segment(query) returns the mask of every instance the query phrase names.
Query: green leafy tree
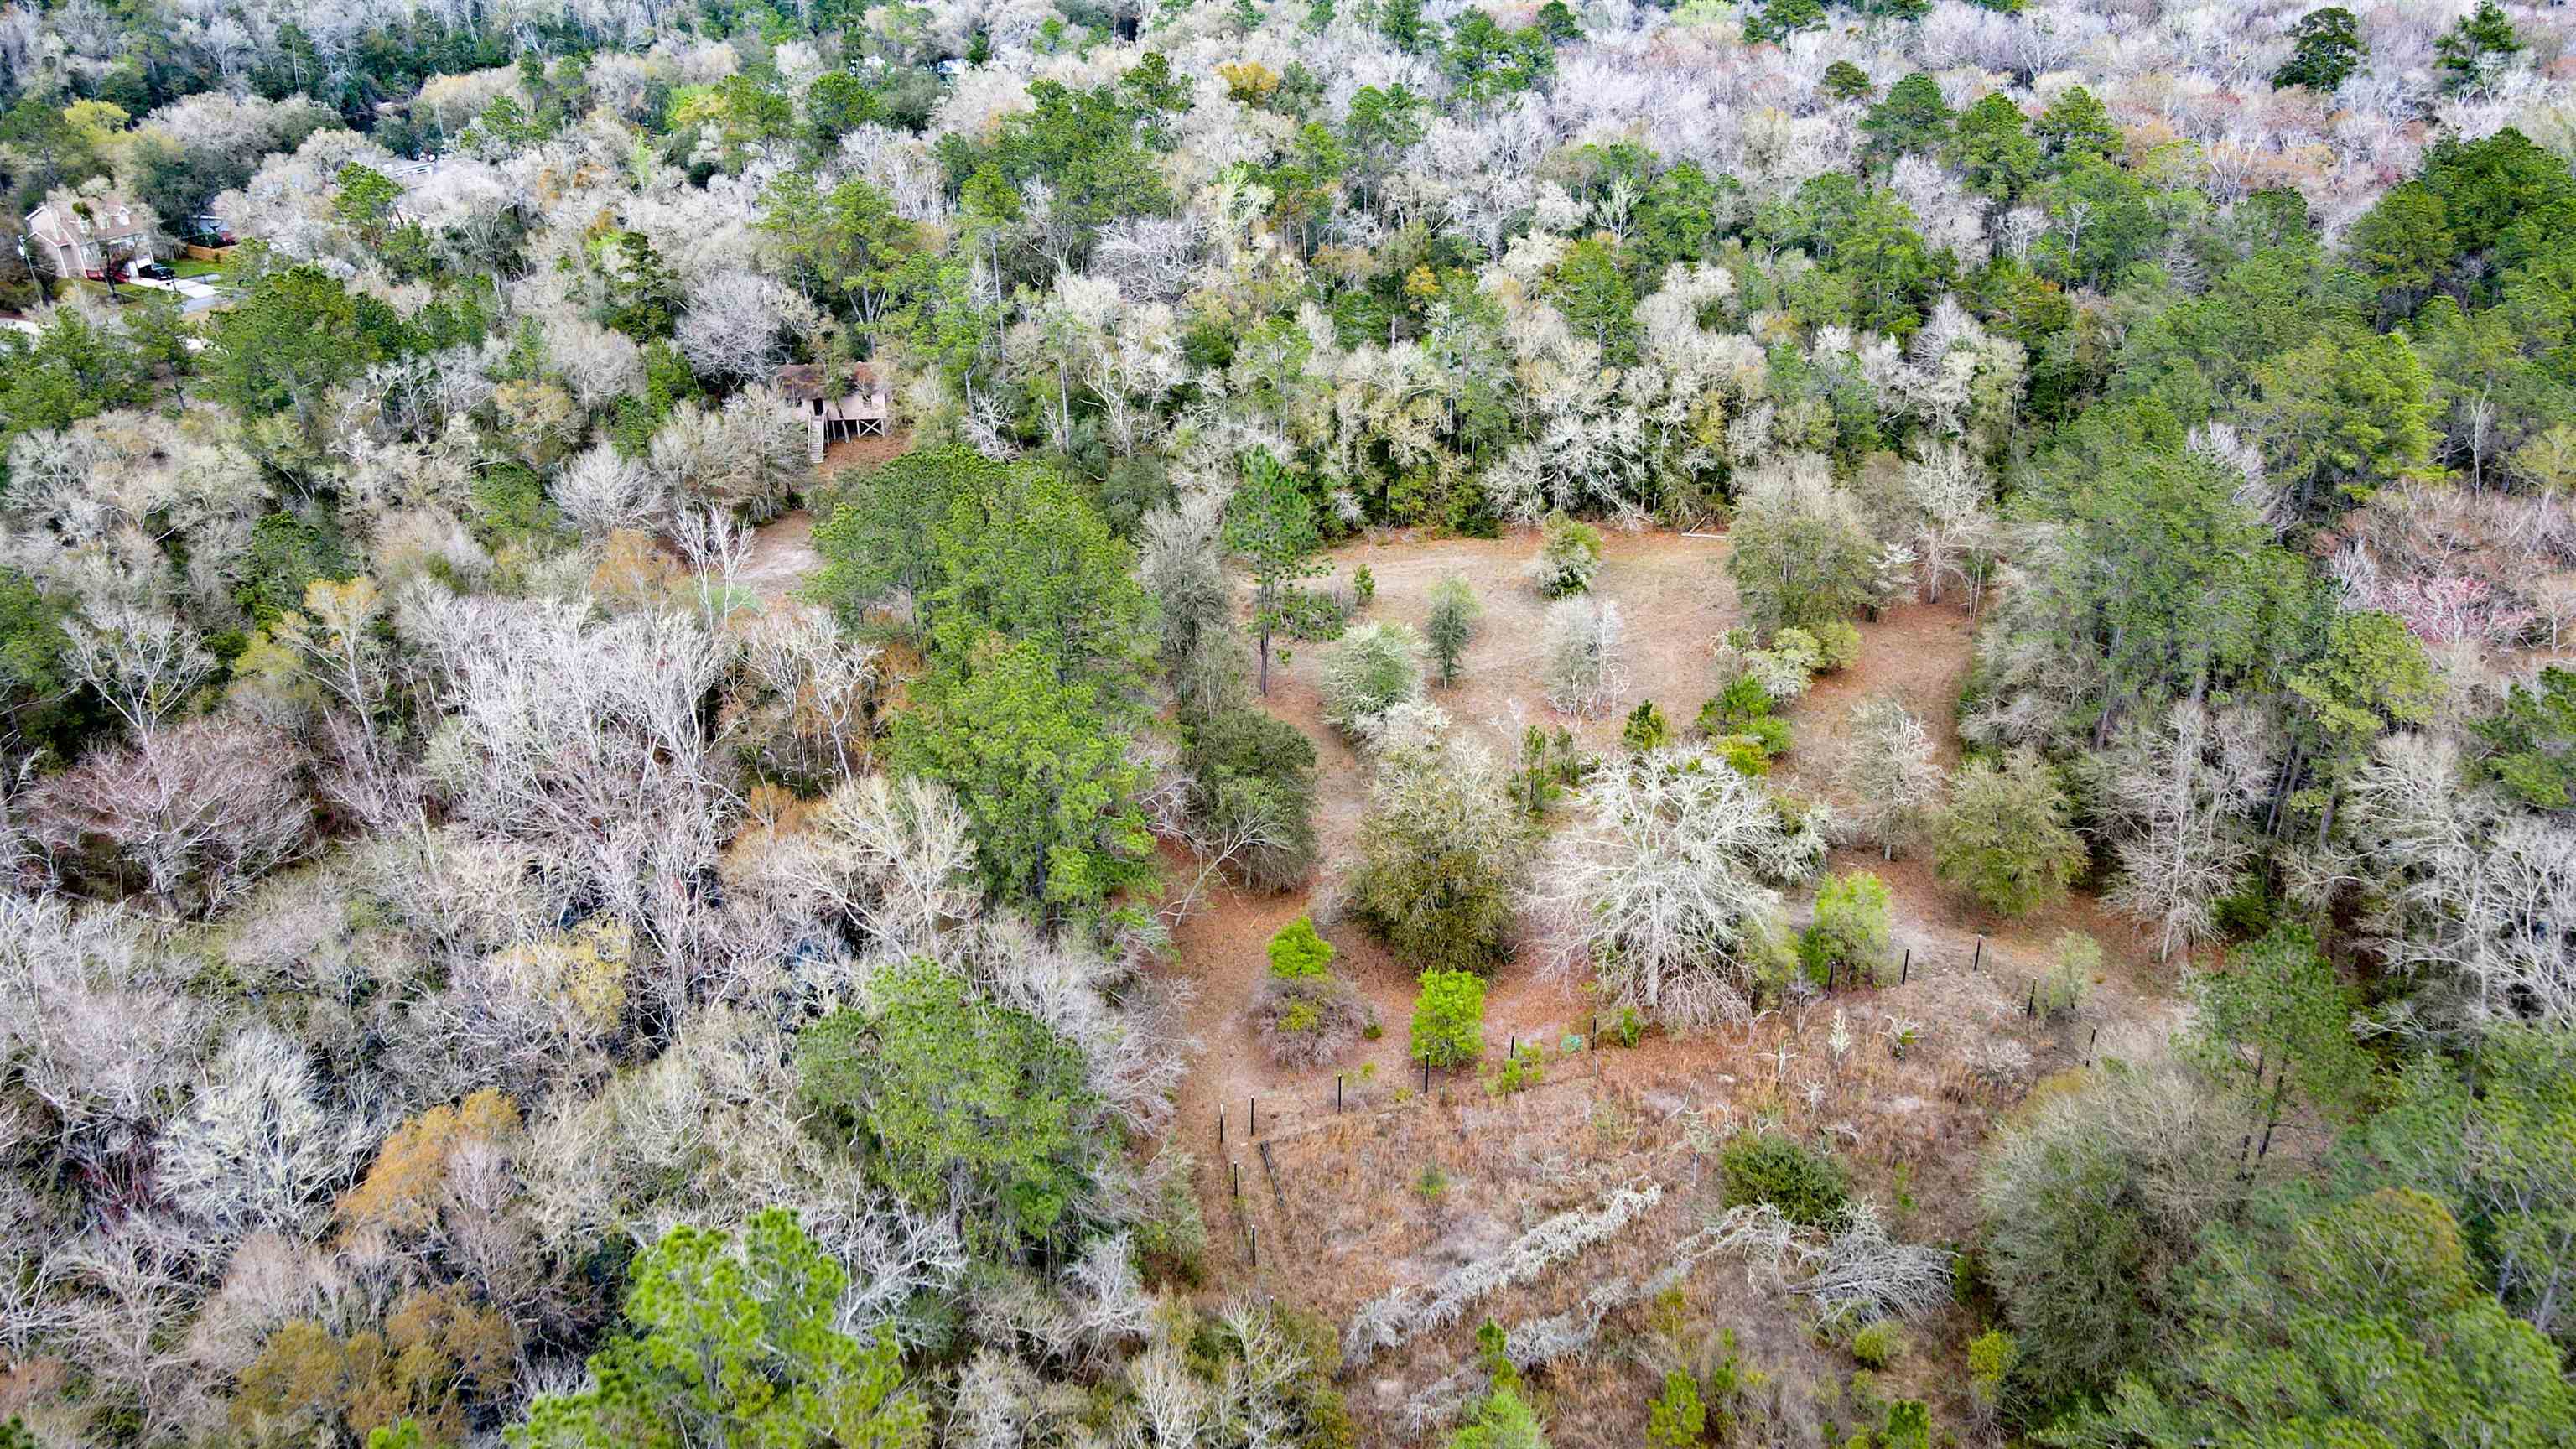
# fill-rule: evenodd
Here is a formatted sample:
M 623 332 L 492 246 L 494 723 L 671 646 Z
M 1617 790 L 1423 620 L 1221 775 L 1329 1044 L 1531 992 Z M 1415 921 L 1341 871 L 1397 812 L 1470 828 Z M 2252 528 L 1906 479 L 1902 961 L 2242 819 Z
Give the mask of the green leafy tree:
M 1378 28 L 1399 50 L 1418 54 L 1437 39 L 1437 24 L 1425 25 L 1422 0 L 1383 0 L 1378 9 Z
M 1821 478 L 1791 478 L 1772 483 L 1758 481 L 1744 490 L 1730 535 L 1733 543 L 1726 565 L 1749 623 L 1767 636 L 1783 629 L 1852 619 L 1879 596 L 1882 550 L 1851 494 Z
M 368 245 L 380 246 L 402 195 L 401 189 L 381 172 L 354 162 L 345 164 L 335 177 L 334 214 Z
M 1873 167 L 1884 169 L 1903 156 L 1938 152 L 1950 139 L 1954 116 L 1943 99 L 1938 83 L 1928 73 L 1917 71 L 1903 78 L 1862 118 L 1861 129 L 1867 138 L 1862 148 L 1863 159 Z
M 884 119 L 884 103 L 861 77 L 847 70 L 836 70 L 815 78 L 804 99 L 807 123 L 815 141 L 826 146 L 836 145 L 840 137 L 862 125 Z
M 2305 87 L 2325 95 L 2337 91 L 2368 55 L 2368 46 L 2361 34 L 2358 19 L 2349 9 L 2329 7 L 2310 12 L 2297 22 L 2290 33 L 2295 45 L 2291 57 L 2272 75 L 2271 84 L 2277 88 Z
M 2302 1106 L 2333 1112 L 2349 1110 L 2370 1075 L 2370 1060 L 2352 1033 L 2352 1004 L 2305 927 L 2285 923 L 2250 945 L 2232 952 L 2225 968 L 2200 975 L 2195 991 L 2198 1013 L 2192 1045 L 2196 1057 L 2241 1105 L 2246 1126 L 2238 1155 L 2248 1170 L 2266 1160 L 2276 1132 L 2291 1111 Z
M 711 1443 L 841 1449 L 910 1449 L 928 1442 L 928 1406 L 908 1389 L 891 1332 L 863 1341 L 833 1327 L 848 1275 L 800 1229 L 792 1212 L 774 1209 L 754 1215 L 741 1236 L 681 1225 L 638 1258 L 624 1307 L 624 1331 L 590 1360 L 593 1386 L 575 1394 L 540 1396 L 510 1437 L 514 1449 L 672 1449 Z
M 2361 1140 L 2375 1170 L 2443 1202 L 2465 1227 L 2483 1278 L 2507 1308 L 2565 1347 L 2576 1343 L 2576 1040 L 2545 1028 L 2508 1023 L 2488 1029 L 2465 1065 L 2432 1052 L 2417 1056 L 2399 1073 L 2386 1106 L 2368 1121 Z
M 2034 128 L 2034 134 L 2057 169 L 2063 173 L 2089 163 L 2106 163 L 2118 160 L 2125 150 L 2124 138 L 2103 103 L 2083 86 L 2070 87 L 2046 109 Z
M 1982 758 L 1966 762 L 1952 779 L 1949 798 L 1933 819 L 1932 834 L 1940 879 L 1971 894 L 1991 911 L 2017 916 L 2060 900 L 2088 858 L 2083 844 L 2069 824 L 2070 804 L 2052 769 L 2030 751 L 2016 751 L 2000 765 Z
M 1145 888 L 1156 879 L 1151 837 L 1136 801 L 1145 779 L 1114 723 L 1129 707 L 1105 701 L 1103 684 L 1088 676 L 1062 677 L 1055 642 L 1031 638 L 1013 644 L 995 637 L 973 652 L 962 667 L 936 670 L 896 726 L 894 760 L 898 770 L 948 783 L 973 826 L 981 881 L 995 898 L 1060 912 L 1098 908 L 1123 891 Z
M 267 273 L 221 320 L 206 356 L 206 372 L 221 399 L 248 418 L 290 414 L 302 440 L 316 442 L 323 422 L 322 403 L 327 391 L 397 351 L 404 340 L 400 321 L 389 306 L 376 298 L 354 296 L 337 280 L 309 263 Z
M 2119 452 L 2077 478 L 2056 507 L 2070 530 L 2065 552 L 2045 566 L 2040 586 L 2059 636 L 2091 663 L 2099 694 L 2086 717 L 2098 748 L 2128 713 L 2242 681 L 2275 662 L 2276 644 L 2287 620 L 2305 608 L 2301 562 L 2272 543 L 2270 528 L 2235 497 L 2235 477 L 2205 459 L 2115 445 Z
M 1603 365 L 1623 367 L 1634 364 L 1637 356 L 1636 296 L 1616 243 L 1602 237 L 1587 237 L 1569 246 L 1550 274 L 1545 291 L 1576 334 L 1600 345 Z
M 945 581 L 939 552 L 933 546 L 933 529 L 949 521 L 959 501 L 1002 488 L 1009 467 L 962 446 L 913 450 L 858 478 L 828 506 L 813 535 L 821 566 L 805 585 L 807 596 L 832 606 L 853 623 L 866 611 L 908 594 L 919 602 Z
M 2239 1179 L 2234 1155 L 2242 1120 L 2194 1073 L 2175 1067 L 2134 1066 L 2106 1057 L 2100 1066 L 2052 1092 L 2036 1096 L 2007 1122 L 1980 1165 L 1981 1265 L 2013 1329 L 2013 1386 L 2043 1403 L 2103 1390 L 2151 1356 L 2184 1313 L 2189 1291 L 2186 1272 L 2210 1224 L 2239 1209 L 2250 1191 Z
M 1876 86 L 1867 73 L 1847 59 L 1833 61 L 1822 78 L 1821 87 L 1827 95 L 1838 101 L 1851 101 L 1865 99 L 1874 94 Z
M 2522 803 L 2543 810 L 2564 810 L 2576 803 L 2576 671 L 2550 664 L 2531 681 L 2510 686 L 2499 712 L 2471 724 L 2480 746 L 2472 767 L 2478 777 L 2495 781 Z
M 792 170 L 783 173 L 762 196 L 760 228 L 773 252 L 794 276 L 818 289 L 823 297 L 847 309 L 862 333 L 872 337 L 897 305 L 914 270 L 906 265 L 920 249 L 919 226 L 900 215 L 881 188 L 854 176 L 825 191 L 819 190 L 808 173 Z
M 1285 890 L 1306 878 L 1316 861 L 1315 796 L 1316 751 L 1313 742 L 1296 726 L 1254 707 L 1222 709 L 1191 729 L 1185 756 L 1193 782 L 1192 810 L 1204 830 L 1214 840 L 1247 842 L 1230 864 L 1240 880 L 1256 889 Z
M 2465 143 L 2446 135 L 2429 147 L 2418 181 L 2443 201 L 2445 221 L 2464 255 L 2481 256 L 2502 249 L 2510 233 L 2523 233 L 2536 218 L 2561 216 L 2559 205 L 2576 199 L 2576 177 L 2565 162 L 2518 131 L 2509 128 L 2480 140 Z
M 1441 580 L 1430 590 L 1431 610 L 1424 632 L 1431 656 L 1433 680 L 1444 688 L 1456 685 L 1467 645 L 1473 637 L 1481 606 L 1467 580 L 1460 576 Z
M 1261 449 L 1245 457 L 1243 478 L 1227 504 L 1223 535 L 1228 548 L 1246 561 L 1253 576 L 1254 593 L 1251 629 L 1257 643 L 1260 691 L 1267 696 L 1273 637 L 1281 633 L 1297 639 L 1316 632 L 1325 607 L 1321 598 L 1303 586 L 1303 581 L 1329 574 L 1332 565 L 1316 556 L 1322 544 L 1315 503 L 1300 477 Z
M 870 1172 L 923 1212 L 968 1209 L 997 1248 L 1044 1238 L 1077 1211 L 1093 1176 L 1104 1128 L 1081 1050 L 1032 1016 L 983 1000 L 959 976 L 926 959 L 882 967 L 869 981 L 866 1009 L 845 1008 L 808 1027 L 797 1040 L 797 1063 L 803 1100 L 817 1113 L 821 1129 L 862 1152 Z
M 1087 491 L 1050 467 L 1023 465 L 985 474 L 980 487 L 949 493 L 946 512 L 928 528 L 936 582 L 923 599 L 935 663 L 946 669 L 984 647 L 989 635 L 1040 646 L 1064 685 L 1088 678 L 1102 680 L 1098 705 L 1116 715 L 1131 707 L 1120 686 L 1150 656 L 1149 603 L 1135 576 L 1130 546 L 1112 535 Z
M 2332 795 L 2351 772 L 2366 763 L 2371 745 L 2392 730 L 2428 725 L 2442 694 L 2442 682 L 2420 641 L 2396 617 L 2377 611 L 2339 611 L 2329 626 L 2324 652 L 2286 680 L 2299 724 L 2289 775 L 2314 767 L 2330 794 L 2320 822 L 2320 836 L 2332 827 Z
M 596 245 L 598 263 L 603 273 L 603 323 L 643 343 L 671 337 L 685 302 L 684 289 L 673 270 L 643 232 L 622 229 L 603 238 Z
M 9 444 L 27 432 L 60 429 L 113 408 L 140 406 L 150 396 L 151 376 L 147 361 L 113 331 L 99 326 L 77 308 L 58 308 L 40 333 L 33 341 L 16 332 L 0 333 L 0 485 L 7 484 Z
M 1747 43 L 1777 42 L 1802 31 L 1824 28 L 1826 16 L 1820 0 L 1761 0 L 1760 4 L 1746 6 L 1742 33 Z
M 2028 133 L 2026 120 L 2018 105 L 2004 92 L 1990 92 L 1967 108 L 1959 118 L 1949 149 L 1952 162 L 1961 169 L 1971 187 L 2004 202 L 2012 201 L 2036 178 L 2043 160 L 2040 144 Z
M 2437 63 L 2447 88 L 2455 92 L 2482 90 L 2494 83 L 2514 55 L 2521 53 L 2526 47 L 2514 25 L 2495 0 L 2481 0 L 2476 10 L 2460 19 L 2436 45 Z
M 2351 264 L 2376 284 L 2398 314 L 2410 312 L 2451 266 L 2459 246 L 2448 227 L 2442 199 L 2420 183 L 2409 182 L 2389 189 L 2346 235 Z
M 2295 499 L 2303 511 L 2319 505 L 2321 489 L 2336 498 L 2362 502 L 2379 487 L 2427 467 L 2433 445 L 2432 379 L 2406 336 L 2339 327 L 2256 368 L 2253 417 L 2266 436 L 2267 450 L 2282 477 L 2296 481 Z
M 1458 95 L 1479 104 L 1529 89 L 1554 71 L 1555 55 L 1548 33 L 1537 25 L 1507 30 L 1483 10 L 1471 8 L 1459 13 L 1451 25 L 1442 60 Z
M 2562 1446 L 2576 1440 L 2576 1397 L 2548 1340 L 2477 1291 L 2466 1270 L 2460 1229 L 2435 1199 L 2400 1190 L 2375 1193 L 2329 1210 L 2223 1237 L 2210 1254 L 2198 1311 L 2167 1360 L 2123 1381 L 2104 1409 L 2039 1436 L 2050 1444 L 2346 1444 L 2375 1446 L 2476 1444 Z
M 1410 1058 L 1437 1067 L 1454 1067 L 1478 1060 L 1483 1048 L 1484 979 L 1472 971 L 1426 970 L 1419 979 L 1420 989 L 1412 1020 Z

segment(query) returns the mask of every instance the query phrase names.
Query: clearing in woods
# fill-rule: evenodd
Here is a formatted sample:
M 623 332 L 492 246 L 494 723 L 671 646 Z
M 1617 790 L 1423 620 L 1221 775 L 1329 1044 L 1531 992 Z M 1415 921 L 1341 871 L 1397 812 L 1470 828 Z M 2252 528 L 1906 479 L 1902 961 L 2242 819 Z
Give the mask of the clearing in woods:
M 1211 882 L 1176 926 L 1174 958 L 1154 968 L 1189 981 L 1195 1053 L 1170 1138 L 1193 1155 L 1210 1238 L 1204 1299 L 1256 1291 L 1313 1312 L 1338 1331 L 1389 1293 L 1427 1299 L 1462 1265 L 1492 1260 L 1551 1214 L 1588 1212 L 1623 1191 L 1636 1213 L 1596 1246 L 1465 1304 L 1456 1316 L 1351 1364 L 1346 1386 L 1366 1443 L 1416 1443 L 1473 1373 L 1475 1329 L 1489 1317 L 1543 1352 L 1624 1344 L 1634 1352 L 1569 1354 L 1539 1379 L 1558 1404 L 1556 1441 L 1568 1447 L 1640 1443 L 1656 1355 L 1731 1330 L 1747 1360 L 1799 1385 L 1796 1412 L 1832 1419 L 1839 1372 L 1775 1281 L 1722 1257 L 1684 1261 L 1679 1313 L 1645 1302 L 1720 1199 L 1712 1150 L 1732 1132 L 1758 1123 L 1831 1148 L 1905 1241 L 1962 1244 L 1970 1230 L 1978 1142 L 2032 1081 L 2162 1030 L 2174 1007 L 2175 966 L 2154 962 L 2133 931 L 2086 896 L 2020 921 L 1995 920 L 1938 883 L 1925 860 L 1843 849 L 1831 869 L 1875 871 L 1891 888 L 1899 963 L 1882 987 L 1851 987 L 1745 1026 L 1621 1045 L 1597 1031 L 1586 987 L 1516 958 L 1493 973 L 1485 1007 L 1489 1064 L 1516 1041 L 1546 1048 L 1542 1082 L 1508 1094 L 1472 1072 L 1423 1077 L 1405 1058 L 1415 973 L 1331 910 L 1366 807 L 1367 763 L 1323 720 L 1318 684 L 1328 644 L 1289 645 L 1262 705 L 1315 740 L 1322 867 L 1298 890 L 1266 895 Z M 1727 540 L 1658 530 L 1608 534 L 1594 591 L 1625 613 L 1630 683 L 1614 706 L 1591 720 L 1558 715 L 1542 697 L 1544 601 L 1523 578 L 1535 532 L 1489 540 L 1388 536 L 1335 549 L 1335 588 L 1366 564 L 1377 592 L 1362 617 L 1423 626 L 1435 582 L 1465 577 L 1484 609 L 1458 686 L 1430 692 L 1457 722 L 1509 760 L 1526 724 L 1571 728 L 1588 752 L 1614 751 L 1625 712 L 1651 698 L 1682 737 L 1713 688 L 1712 643 L 1741 617 L 1725 568 Z M 1926 720 L 1950 765 L 1974 622 L 1955 604 L 1904 603 L 1861 626 L 1861 657 L 1787 708 L 1796 743 L 1774 776 L 1787 789 L 1826 795 L 1850 707 L 1889 692 Z M 1328 1070 L 1271 1067 L 1246 1018 L 1274 931 L 1311 910 L 1385 1030 Z M 2088 931 L 2105 947 L 2104 967 L 2079 1018 L 2031 1020 L 2027 993 L 2064 930 Z M 818 563 L 802 510 L 761 529 L 747 580 L 765 597 L 780 597 Z M 1960 1385 L 1936 1376 L 1927 1352 L 1880 1376 L 1885 1387 L 1963 1413 Z M 835 445 L 824 472 L 878 463 L 902 450 L 903 438 Z M 1953 1347 L 1976 1326 L 1956 1308 L 1914 1331 Z M 1196 877 L 1197 862 L 1166 845 L 1173 879 Z M 1793 923 L 1811 907 L 1805 892 L 1788 903 Z
M 1752 1025 L 1622 1046 L 1597 1035 L 1585 986 L 1517 958 L 1493 973 L 1485 1012 L 1489 1063 L 1516 1041 L 1547 1048 L 1544 1083 L 1512 1094 L 1469 1072 L 1435 1075 L 1429 1099 L 1405 1051 L 1415 973 L 1331 909 L 1366 807 L 1366 762 L 1323 720 L 1318 686 L 1327 645 L 1294 646 L 1263 704 L 1316 741 L 1322 867 L 1303 889 L 1272 895 L 1212 886 L 1177 926 L 1174 971 L 1194 985 L 1191 1027 L 1201 1049 L 1180 1096 L 1174 1139 L 1194 1155 L 1211 1238 L 1209 1299 L 1251 1289 L 1313 1311 L 1339 1330 L 1369 1301 L 1402 1288 L 1426 1295 L 1460 1265 L 1492 1258 L 1548 1215 L 1587 1208 L 1617 1189 L 1659 1188 L 1656 1204 L 1595 1249 L 1470 1306 L 1455 1320 L 1351 1366 L 1351 1402 L 1369 1443 L 1415 1443 L 1474 1356 L 1474 1331 L 1488 1316 L 1526 1338 L 1638 1337 L 1645 1283 L 1720 1203 L 1709 1148 L 1759 1121 L 1833 1150 L 1906 1241 L 1960 1243 L 1970 1231 L 1977 1142 L 2029 1082 L 2155 1031 L 2172 1008 L 2174 967 L 2153 962 L 2130 928 L 2085 897 L 2014 923 L 1992 918 L 1937 882 L 1926 860 L 1838 850 L 1831 869 L 1875 871 L 1891 888 L 1899 962 L 1884 988 L 1852 988 Z M 1542 697 L 1543 600 L 1521 577 L 1537 536 L 1359 542 L 1335 550 L 1336 587 L 1366 564 L 1377 591 L 1363 618 L 1423 625 L 1433 583 L 1467 578 L 1484 607 L 1459 686 L 1430 696 L 1507 760 L 1526 724 L 1572 728 L 1588 752 L 1614 751 L 1625 712 L 1653 698 L 1680 737 L 1713 689 L 1711 645 L 1741 617 L 1725 568 L 1727 541 L 1659 530 L 1609 534 L 1594 591 L 1626 614 L 1631 682 L 1615 706 L 1590 721 L 1557 715 Z M 1774 775 L 1787 789 L 1827 794 L 1848 711 L 1866 697 L 1891 692 L 1926 720 L 1954 764 L 1956 703 L 1969 663 L 1973 620 L 1956 605 L 1901 604 L 1861 627 L 1861 658 L 1788 707 L 1796 744 Z M 1330 1070 L 1273 1068 L 1246 1019 L 1273 931 L 1319 905 L 1319 924 L 1385 1029 Z M 1709 1260 L 1688 1274 L 1683 1298 L 1688 1335 L 1733 1329 L 1750 1363 L 1831 1388 L 1837 1376 L 1777 1287 L 1733 1261 Z M 1592 1354 L 1549 1373 L 1560 1445 L 1640 1443 L 1654 1378 L 1628 1356 Z M 2080 1019 L 2029 1020 L 2027 992 L 2067 929 L 2092 933 L 2106 961 Z M 1964 1412 L 1959 1385 L 1898 1368 L 1885 1385 Z M 1963 1310 L 1916 1331 L 1945 1342 L 1977 1331 Z M 1793 923 L 1812 905 L 1805 892 L 1788 903 Z

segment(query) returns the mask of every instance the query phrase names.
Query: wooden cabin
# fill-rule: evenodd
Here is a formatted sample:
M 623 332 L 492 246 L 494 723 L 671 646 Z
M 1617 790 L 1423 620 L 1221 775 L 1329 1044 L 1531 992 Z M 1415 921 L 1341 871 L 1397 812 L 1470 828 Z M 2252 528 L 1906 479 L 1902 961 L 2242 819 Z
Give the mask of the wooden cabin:
M 781 393 L 807 425 L 810 457 L 819 465 L 830 442 L 845 438 L 886 436 L 892 416 L 890 383 L 880 370 L 869 362 L 855 362 L 832 369 L 828 377 L 822 364 L 796 364 L 781 368 L 776 379 Z

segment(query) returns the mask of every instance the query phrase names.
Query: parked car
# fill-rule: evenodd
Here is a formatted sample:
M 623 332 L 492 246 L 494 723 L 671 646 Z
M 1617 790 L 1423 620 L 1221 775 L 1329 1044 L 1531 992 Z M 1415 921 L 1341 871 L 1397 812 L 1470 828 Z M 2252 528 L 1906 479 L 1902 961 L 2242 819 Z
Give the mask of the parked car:
M 165 262 L 155 260 L 143 262 L 134 268 L 134 276 L 155 281 L 168 282 L 176 279 L 175 269 Z

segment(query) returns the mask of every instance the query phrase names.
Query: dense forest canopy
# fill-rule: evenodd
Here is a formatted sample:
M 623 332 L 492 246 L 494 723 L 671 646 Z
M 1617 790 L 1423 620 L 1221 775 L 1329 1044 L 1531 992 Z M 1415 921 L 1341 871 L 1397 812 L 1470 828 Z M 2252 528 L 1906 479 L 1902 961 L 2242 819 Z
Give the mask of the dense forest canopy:
M 1859 1446 L 2576 1446 L 2576 664 L 2576 20 L 2548 5 L 2117 0 L 1159 0 L 414 4 L 406 0 L 0 0 L 0 1441 L 0 1445 Z M 1263 1086 L 1405 1122 L 1442 1110 L 1480 1159 L 1529 1159 L 1543 1189 L 1496 1207 L 1431 1160 L 1333 1177 L 1438 1250 L 1328 1271 L 1249 1225 L 1296 1221 L 1259 1114 Z M 1552 1136 L 1508 1116 L 1541 1081 L 1597 1095 Z M 1886 1148 L 1853 1097 L 1935 1124 Z

